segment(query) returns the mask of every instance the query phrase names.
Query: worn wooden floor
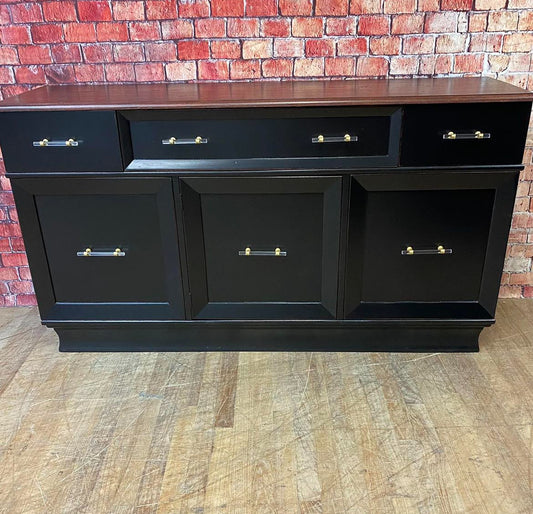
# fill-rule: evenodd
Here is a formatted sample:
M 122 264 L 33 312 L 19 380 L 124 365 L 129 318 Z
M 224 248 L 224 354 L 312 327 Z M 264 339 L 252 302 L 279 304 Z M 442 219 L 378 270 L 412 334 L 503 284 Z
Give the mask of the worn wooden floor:
M 533 418 L 533 301 L 501 300 L 497 325 L 483 333 L 480 354 L 199 353 L 151 354 L 58 354 L 55 333 L 40 326 L 35 308 L 0 309 L 0 513 L 25 513 L 319 513 L 527 513 L 533 512 L 532 434 Z

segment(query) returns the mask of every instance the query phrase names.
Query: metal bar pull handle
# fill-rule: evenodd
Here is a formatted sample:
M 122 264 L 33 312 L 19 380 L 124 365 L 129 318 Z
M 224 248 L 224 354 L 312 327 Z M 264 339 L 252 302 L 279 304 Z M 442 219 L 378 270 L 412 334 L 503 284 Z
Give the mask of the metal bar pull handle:
M 208 143 L 208 139 L 201 136 L 198 136 L 194 138 L 183 138 L 179 139 L 175 137 L 171 137 L 167 139 L 164 139 L 160 142 L 164 145 L 183 145 L 200 144 L 204 144 Z
M 359 137 L 355 135 L 351 135 L 347 133 L 343 136 L 329 136 L 319 135 L 315 137 L 312 137 L 312 143 L 344 143 L 357 142 Z
M 412 246 L 408 246 L 403 250 L 401 251 L 401 255 L 439 255 L 452 254 L 453 252 L 451 248 L 445 248 L 441 245 L 439 245 L 435 248 L 431 249 L 423 249 L 415 250 Z
M 283 257 L 287 256 L 287 251 L 283 251 L 278 247 L 273 250 L 274 251 L 253 250 L 249 247 L 246 247 L 245 250 L 239 250 L 238 253 L 239 256 L 266 256 L 279 257 Z
M 113 251 L 94 251 L 90 248 L 87 248 L 83 251 L 78 251 L 77 254 L 78 257 L 126 257 L 126 252 L 120 248 L 117 248 Z
M 491 134 L 486 132 L 482 132 L 478 130 L 474 131 L 475 132 L 458 133 L 451 131 L 446 132 L 442 136 L 443 139 L 448 140 L 459 140 L 461 139 L 465 140 L 478 139 L 491 139 Z
M 71 138 L 67 140 L 49 140 L 45 138 L 39 141 L 33 141 L 33 146 L 36 147 L 77 147 L 82 142 Z

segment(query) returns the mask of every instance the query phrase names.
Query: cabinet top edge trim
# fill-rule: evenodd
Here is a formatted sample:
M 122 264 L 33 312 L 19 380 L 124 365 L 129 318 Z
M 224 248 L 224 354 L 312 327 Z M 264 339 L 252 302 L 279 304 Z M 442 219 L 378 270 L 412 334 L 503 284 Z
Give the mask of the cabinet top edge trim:
M 85 85 L 61 85 L 43 86 L 9 98 L 0 103 L 0 111 L 99 110 L 166 109 L 265 107 L 351 106 L 451 103 L 533 102 L 533 93 L 503 82 L 488 77 L 469 77 L 465 78 L 429 78 L 364 80 L 262 81 L 254 82 L 119 84 Z

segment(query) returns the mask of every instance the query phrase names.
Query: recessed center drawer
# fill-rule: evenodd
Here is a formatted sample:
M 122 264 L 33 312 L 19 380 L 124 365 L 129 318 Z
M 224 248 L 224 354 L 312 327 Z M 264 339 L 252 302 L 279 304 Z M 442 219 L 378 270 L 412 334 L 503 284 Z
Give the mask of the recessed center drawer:
M 277 161 L 291 160 L 291 166 L 308 166 L 310 160 L 352 159 L 353 164 L 372 165 L 396 164 L 399 141 L 400 109 L 396 107 L 374 108 L 304 108 L 282 109 L 278 108 L 163 111 L 143 111 L 122 113 L 130 122 L 134 161 L 133 168 L 147 167 L 178 168 L 216 165 L 215 161 L 224 161 L 224 167 L 234 167 L 235 161 L 245 161 L 247 168 L 254 159 L 258 166 L 275 167 Z
M 8 172 L 51 172 L 102 171 L 122 171 L 122 164 L 119 137 L 115 112 L 111 111 L 75 111 L 62 112 L 9 112 L 0 114 L 0 142 Z

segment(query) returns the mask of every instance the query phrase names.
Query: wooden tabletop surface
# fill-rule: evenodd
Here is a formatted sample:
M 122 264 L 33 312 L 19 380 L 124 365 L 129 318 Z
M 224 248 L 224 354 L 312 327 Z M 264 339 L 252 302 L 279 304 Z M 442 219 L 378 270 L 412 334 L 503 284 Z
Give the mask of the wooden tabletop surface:
M 533 101 L 533 93 L 524 90 L 512 85 L 489 78 L 422 78 L 418 79 L 350 80 L 316 80 L 310 81 L 198 83 L 175 83 L 112 85 L 58 85 L 41 87 L 0 102 L 0 111 L 115 109 L 124 110 L 141 108 L 164 109 L 241 107 L 276 107 L 341 105 L 391 105 L 398 104 Z

